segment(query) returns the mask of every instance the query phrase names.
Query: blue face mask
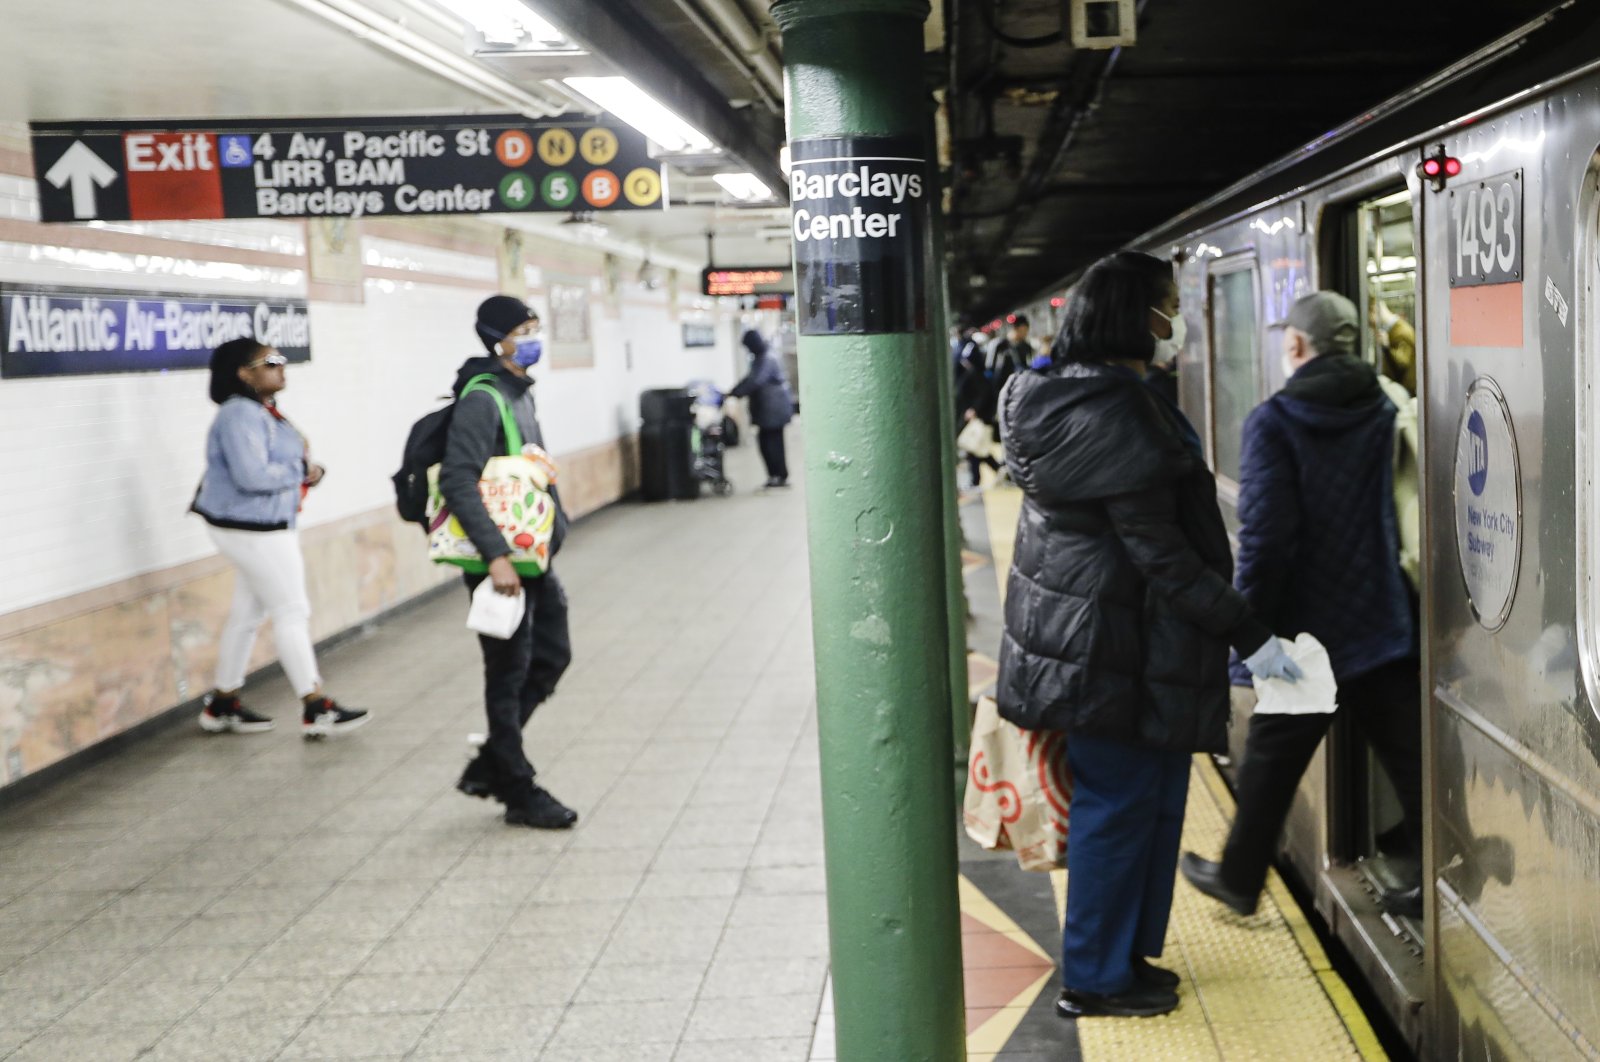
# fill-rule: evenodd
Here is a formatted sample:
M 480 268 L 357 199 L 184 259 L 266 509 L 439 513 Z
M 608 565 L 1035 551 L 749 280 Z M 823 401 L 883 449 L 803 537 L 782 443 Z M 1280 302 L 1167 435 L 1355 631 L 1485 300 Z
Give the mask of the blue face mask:
M 514 363 L 523 368 L 529 368 L 538 363 L 542 356 L 542 340 L 536 336 L 524 336 L 516 338 L 513 359 Z

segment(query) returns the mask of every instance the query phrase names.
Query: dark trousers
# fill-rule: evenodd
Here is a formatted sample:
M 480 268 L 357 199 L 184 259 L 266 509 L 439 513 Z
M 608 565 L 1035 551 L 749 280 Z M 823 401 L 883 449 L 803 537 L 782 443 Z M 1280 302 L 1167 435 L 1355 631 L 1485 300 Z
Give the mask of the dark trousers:
M 554 573 L 522 580 L 526 598 L 526 607 L 521 624 L 511 638 L 503 640 L 479 635 L 484 665 L 487 740 L 481 752 L 491 760 L 501 780 L 514 786 L 531 784 L 535 772 L 523 750 L 522 731 L 536 708 L 551 695 L 571 660 L 567 598 Z M 469 594 L 488 576 L 470 573 L 465 578 Z
M 980 486 L 981 480 L 981 467 L 986 464 L 992 469 L 998 472 L 1002 466 L 1000 462 L 991 456 L 983 456 L 967 455 L 967 460 L 972 487 Z
M 1393 662 L 1339 684 L 1337 713 L 1306 715 L 1254 715 L 1250 721 L 1245 753 L 1236 780 L 1237 811 L 1222 857 L 1222 879 L 1229 888 L 1253 897 L 1261 891 L 1299 781 L 1336 715 L 1347 715 L 1369 743 L 1393 783 L 1402 806 L 1408 838 L 1420 853 L 1422 816 L 1420 717 L 1420 665 L 1416 659 Z
M 1171 907 L 1190 768 L 1190 756 L 1071 734 L 1066 743 L 1074 784 L 1070 815 L 1067 901 L 1061 965 L 1062 987 L 1093 993 L 1112 994 L 1126 990 L 1135 982 L 1130 962 L 1134 956 L 1157 957 L 1162 953 Z
M 788 474 L 783 428 L 763 428 L 758 428 L 758 444 L 769 478 L 780 480 L 787 480 Z

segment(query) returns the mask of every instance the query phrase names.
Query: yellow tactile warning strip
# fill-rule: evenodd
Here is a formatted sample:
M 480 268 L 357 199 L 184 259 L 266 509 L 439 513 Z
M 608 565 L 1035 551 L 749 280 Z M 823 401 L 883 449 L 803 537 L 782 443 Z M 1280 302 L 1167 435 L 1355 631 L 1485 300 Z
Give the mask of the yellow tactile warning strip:
M 1013 486 L 1006 484 L 992 486 L 982 494 L 989 535 L 989 541 L 994 571 L 998 581 L 1000 598 L 1003 606 L 1006 592 L 1006 582 L 1012 559 L 1017 523 L 1023 499 L 1022 491 Z
M 1382 1060 L 1388 1057 L 1342 979 L 1335 973 L 1305 917 L 1274 870 L 1258 914 L 1243 919 L 1178 880 L 1164 963 L 1181 974 L 1180 1007 L 1170 1015 L 1151 1019 L 1082 1019 L 1076 1024 L 1084 1062 L 1167 1059 L 1239 1062 L 1246 1060 Z M 1235 805 L 1211 759 L 1197 755 L 1185 820 L 1183 848 L 1214 857 L 1220 850 Z M 1003 598 L 1022 493 L 1014 488 L 997 485 L 983 494 L 995 570 Z M 1004 1038 L 1017 1027 L 992 1020 L 969 1030 L 968 1054 L 1005 1060 Z M 966 881 L 962 889 L 963 913 L 983 905 L 999 911 Z M 1052 874 L 1059 923 L 1065 917 L 1066 873 Z M 1007 1008 L 1018 1015 L 1054 977 Z
M 1182 975 L 1179 1010 L 1155 1020 L 1088 1019 L 1077 1022 L 1084 1062 L 1113 1062 L 1123 1059 L 1223 1060 L 1373 1060 L 1387 1058 L 1367 1021 L 1330 963 L 1296 903 L 1273 871 L 1259 911 L 1244 919 L 1178 881 L 1164 962 Z M 1212 856 L 1220 851 L 1234 804 L 1209 757 L 1196 756 L 1182 846 Z

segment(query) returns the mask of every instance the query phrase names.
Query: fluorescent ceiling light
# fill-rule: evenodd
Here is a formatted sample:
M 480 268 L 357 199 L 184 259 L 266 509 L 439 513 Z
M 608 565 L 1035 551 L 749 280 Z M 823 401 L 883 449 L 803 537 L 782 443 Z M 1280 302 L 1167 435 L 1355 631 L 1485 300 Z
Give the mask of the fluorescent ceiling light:
M 542 48 L 571 46 L 559 29 L 534 12 L 519 0 L 433 0 L 439 5 L 480 32 L 487 43 L 498 45 L 518 45 L 529 43 Z
M 786 176 L 790 173 L 791 167 L 790 146 L 786 143 L 780 148 L 779 155 L 779 165 L 782 172 Z
M 573 77 L 564 79 L 564 84 L 600 106 L 668 152 L 705 151 L 713 146 L 711 140 L 623 76 L 603 77 Z
M 739 200 L 765 200 L 773 198 L 772 190 L 754 175 L 747 172 L 741 173 L 719 173 L 713 175 L 713 179 L 732 197 Z

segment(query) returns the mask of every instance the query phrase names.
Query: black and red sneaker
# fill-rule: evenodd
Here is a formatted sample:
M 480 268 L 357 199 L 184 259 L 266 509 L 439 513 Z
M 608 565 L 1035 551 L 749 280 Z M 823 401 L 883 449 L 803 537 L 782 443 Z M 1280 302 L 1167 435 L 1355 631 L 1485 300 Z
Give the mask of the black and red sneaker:
M 366 724 L 371 718 L 367 710 L 343 708 L 330 698 L 324 696 L 305 703 L 302 720 L 302 734 L 305 739 L 318 739 L 347 732 Z
M 243 705 L 237 695 L 223 695 L 213 691 L 205 696 L 199 722 L 202 729 L 209 733 L 256 733 L 269 731 L 274 728 L 274 721 L 249 709 Z

